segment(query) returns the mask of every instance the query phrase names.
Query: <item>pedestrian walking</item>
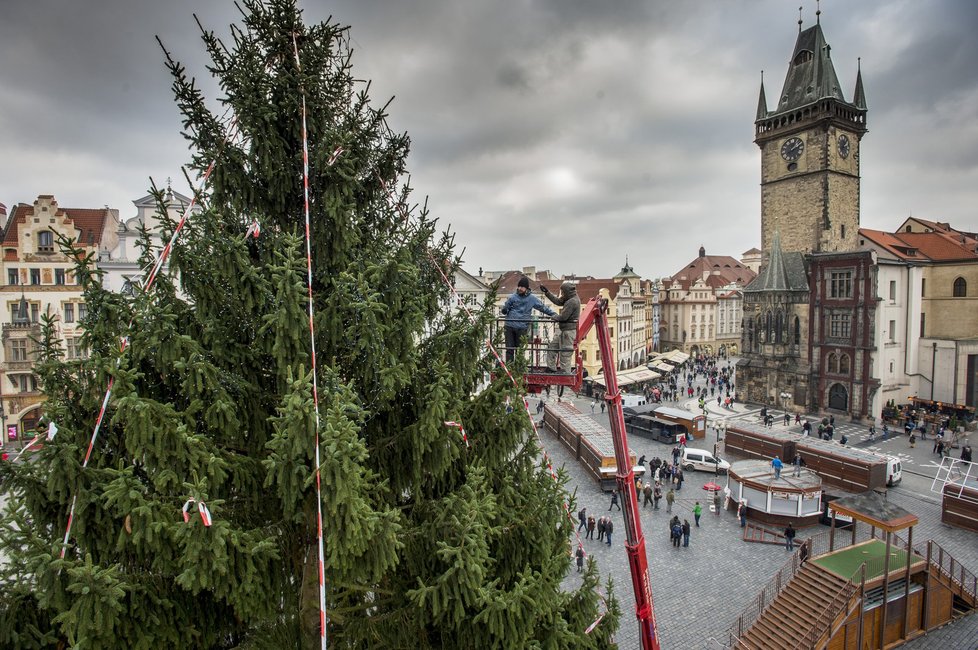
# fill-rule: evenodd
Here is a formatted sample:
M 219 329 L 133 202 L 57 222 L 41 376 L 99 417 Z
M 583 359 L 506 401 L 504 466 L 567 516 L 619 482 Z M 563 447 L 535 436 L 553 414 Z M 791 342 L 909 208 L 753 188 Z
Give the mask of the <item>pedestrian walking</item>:
M 587 516 L 586 512 L 586 508 L 582 508 L 578 513 L 579 523 L 578 531 L 586 527 Z
M 713 502 L 715 514 L 718 518 L 720 516 L 721 506 L 721 497 L 719 491 L 715 491 L 713 497 Z
M 600 404 L 600 409 L 602 414 L 604 414 L 606 406 L 606 404 L 603 400 Z
M 605 533 L 605 526 L 606 518 L 607 517 L 603 516 L 598 519 L 597 524 L 598 534 L 598 538 L 597 538 L 599 542 L 603 541 Z
M 792 526 L 790 522 L 785 529 L 784 532 L 786 550 L 790 551 L 793 550 L 794 540 L 796 533 L 795 529 Z
M 684 473 L 682 469 L 677 466 L 675 470 L 675 474 L 674 474 L 677 486 L 676 489 L 681 490 L 684 479 Z
M 681 528 L 683 537 L 683 547 L 688 547 L 689 543 L 691 528 L 688 520 L 684 520 Z
M 943 436 L 942 432 L 939 431 L 937 435 L 936 435 L 934 439 L 934 443 L 932 453 L 939 453 L 939 450 L 942 449 Z
M 916 433 L 912 431 L 909 437 L 909 444 L 910 448 L 915 448 L 916 438 Z
M 661 485 L 657 483 L 654 490 L 653 494 L 654 502 L 654 509 L 659 509 L 659 503 L 662 497 L 662 490 Z
M 784 465 L 777 454 L 772 461 L 771 464 L 773 468 L 776 479 L 780 478 L 781 471 Z
M 682 533 L 682 526 L 677 516 L 670 521 L 670 536 L 673 547 L 679 547 Z
M 693 510 L 696 528 L 700 526 L 700 519 L 702 512 L 702 507 L 698 501 L 696 501 Z
M 794 458 L 792 462 L 793 468 L 793 477 L 800 477 L 801 468 L 804 463 L 803 459 L 801 458 L 800 454 L 796 453 Z
M 790 423 L 790 414 L 786 411 L 783 417 L 783 425 L 787 427 Z
M 652 497 L 653 491 L 650 483 L 646 482 L 643 489 L 644 500 L 643 503 L 643 508 L 651 503 L 652 503 Z
M 746 527 L 747 505 L 746 500 L 742 500 L 738 507 L 738 516 L 740 521 L 740 525 L 743 529 Z
M 621 508 L 619 504 L 619 497 L 617 489 L 612 491 L 611 498 L 611 502 L 608 509 L 610 512 L 613 508 L 617 507 L 620 512 Z
M 611 537 L 613 530 L 613 523 L 610 517 L 606 519 L 605 528 L 605 533 L 606 541 L 607 545 L 611 546 Z
M 675 493 L 674 489 L 670 488 L 666 495 L 667 509 L 667 513 L 671 513 L 673 504 L 675 500 Z
M 961 455 L 960 457 L 962 461 L 972 462 L 972 450 L 969 444 L 962 447 Z
M 593 515 L 589 515 L 587 521 L 587 530 L 586 539 L 593 539 L 595 530 L 596 523 L 595 519 Z
M 575 554 L 577 562 L 577 572 L 583 572 L 584 559 L 585 555 L 583 545 L 579 543 L 578 547 Z
M 595 413 L 595 405 L 596 407 L 595 401 L 592 400 L 590 406 L 590 408 L 592 415 Z

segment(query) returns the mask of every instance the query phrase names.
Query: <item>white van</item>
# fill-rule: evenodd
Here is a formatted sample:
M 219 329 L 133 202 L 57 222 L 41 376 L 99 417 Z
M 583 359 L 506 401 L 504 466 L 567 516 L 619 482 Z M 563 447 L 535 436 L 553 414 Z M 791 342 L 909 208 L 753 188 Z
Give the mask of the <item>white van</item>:
M 730 467 L 730 463 L 722 459 L 716 457 L 710 452 L 705 450 L 690 448 L 683 448 L 680 464 L 685 471 L 703 471 L 714 472 L 719 469 L 719 473 L 727 473 Z
M 887 487 L 892 487 L 900 483 L 902 479 L 902 466 L 899 458 L 892 456 L 887 456 Z

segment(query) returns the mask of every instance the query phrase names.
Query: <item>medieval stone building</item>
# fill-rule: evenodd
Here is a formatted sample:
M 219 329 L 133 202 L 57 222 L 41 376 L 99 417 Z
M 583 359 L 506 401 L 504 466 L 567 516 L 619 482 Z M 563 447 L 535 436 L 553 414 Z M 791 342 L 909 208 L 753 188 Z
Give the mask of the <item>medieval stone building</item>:
M 758 277 L 744 290 L 744 315 L 743 356 L 738 365 L 738 392 L 743 399 L 803 412 L 822 411 L 858 418 L 868 415 L 869 403 L 878 385 L 871 377 L 876 293 L 873 254 L 858 251 L 860 167 L 859 156 L 862 138 L 866 131 L 866 103 L 860 71 L 857 75 L 852 102 L 844 99 L 821 27 L 817 24 L 799 32 L 785 81 L 774 111 L 768 108 L 762 79 L 755 126 L 755 141 L 761 152 L 761 210 L 762 266 Z

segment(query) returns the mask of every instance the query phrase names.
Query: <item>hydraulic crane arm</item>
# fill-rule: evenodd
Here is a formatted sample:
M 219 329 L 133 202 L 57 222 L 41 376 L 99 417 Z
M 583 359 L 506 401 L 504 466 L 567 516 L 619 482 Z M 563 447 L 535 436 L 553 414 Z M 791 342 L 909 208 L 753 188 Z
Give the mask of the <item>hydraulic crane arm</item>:
M 660 650 L 653 606 L 644 537 L 641 528 L 632 466 L 629 453 L 621 403 L 621 396 L 617 383 L 614 354 L 608 324 L 608 302 L 601 298 L 592 298 L 584 308 L 578 324 L 577 343 L 583 341 L 592 327 L 595 329 L 601 356 L 608 408 L 617 467 L 616 477 L 619 493 L 622 498 L 626 538 L 626 547 L 636 605 L 636 613 L 639 623 L 642 650 Z M 578 357 L 578 371 L 580 374 L 580 361 Z

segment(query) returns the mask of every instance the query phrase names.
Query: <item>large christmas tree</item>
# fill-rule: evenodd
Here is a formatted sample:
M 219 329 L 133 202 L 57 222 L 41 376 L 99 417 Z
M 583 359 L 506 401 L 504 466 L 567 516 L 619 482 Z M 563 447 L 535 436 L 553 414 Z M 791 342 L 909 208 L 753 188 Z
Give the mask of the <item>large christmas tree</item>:
M 405 179 L 409 138 L 392 130 L 352 75 L 346 28 L 332 23 L 305 26 L 293 0 L 244 0 L 243 25 L 233 28 L 230 46 L 202 32 L 223 97 L 210 105 L 181 65 L 166 56 L 196 171 L 216 162 L 201 197 L 202 210 L 186 221 L 168 259 L 168 269 L 127 296 L 105 292 L 91 259 L 81 259 L 75 275 L 85 288 L 87 359 L 66 360 L 58 343 L 56 322 L 46 318 L 37 355 L 47 415 L 59 432 L 29 461 L 2 468 L 6 510 L 0 538 L 4 555 L 0 602 L 0 647 L 146 648 L 320 647 L 316 459 L 319 438 L 327 639 L 332 648 L 605 648 L 617 624 L 617 606 L 590 635 L 583 631 L 603 610 L 592 565 L 575 592 L 560 588 L 570 566 L 567 494 L 542 464 L 518 390 L 505 376 L 478 390 L 495 361 L 485 348 L 492 311 L 483 308 L 472 321 L 454 310 L 448 284 L 458 264 L 451 234 L 439 231 L 424 209 L 411 209 Z M 302 102 L 307 125 L 315 374 L 307 302 Z M 109 385 L 112 391 L 89 459 L 84 460 Z M 149 268 L 157 254 L 146 237 L 143 260 Z M 73 503 L 74 515 L 62 560 L 62 542 Z M 446 421 L 464 424 L 467 442 Z M 178 226 L 167 221 L 165 238 Z

